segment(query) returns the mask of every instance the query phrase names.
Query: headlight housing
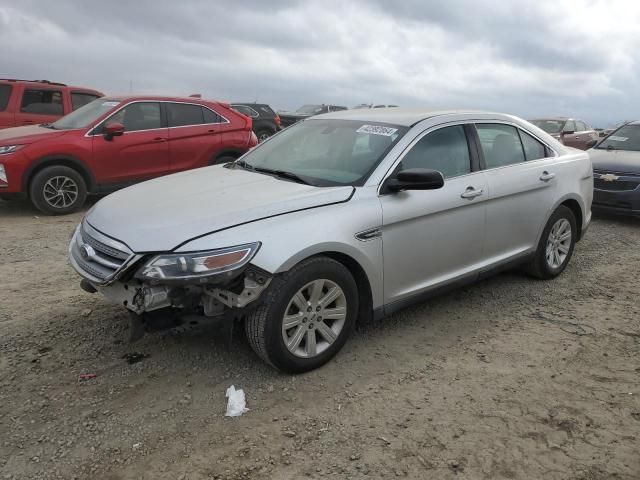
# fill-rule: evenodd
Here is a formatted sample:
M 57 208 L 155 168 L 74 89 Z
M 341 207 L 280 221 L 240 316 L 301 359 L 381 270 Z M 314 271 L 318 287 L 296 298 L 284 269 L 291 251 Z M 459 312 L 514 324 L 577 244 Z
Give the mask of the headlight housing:
M 12 153 L 19 149 L 23 147 L 23 145 L 10 145 L 8 146 L 0 146 L 0 155 Z
M 137 278 L 153 282 L 165 280 L 194 280 L 200 283 L 208 282 L 208 277 L 236 270 L 244 266 L 254 257 L 260 246 L 260 242 L 207 251 L 185 253 L 156 255 L 135 274 Z

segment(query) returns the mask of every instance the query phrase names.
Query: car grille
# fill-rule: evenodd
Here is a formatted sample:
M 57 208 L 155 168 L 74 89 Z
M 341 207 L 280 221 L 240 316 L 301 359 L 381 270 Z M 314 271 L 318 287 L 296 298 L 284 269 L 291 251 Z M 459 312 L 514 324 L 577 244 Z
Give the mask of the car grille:
M 75 234 L 70 247 L 70 254 L 72 262 L 78 273 L 92 281 L 100 283 L 105 283 L 112 279 L 129 264 L 134 256 L 133 252 L 123 244 L 107 237 L 83 222 Z
M 626 173 L 610 172 L 599 170 L 594 170 L 594 188 L 599 190 L 614 191 L 630 191 L 634 190 L 640 186 L 640 176 L 633 174 Z M 602 177 L 610 177 L 614 177 L 608 180 Z

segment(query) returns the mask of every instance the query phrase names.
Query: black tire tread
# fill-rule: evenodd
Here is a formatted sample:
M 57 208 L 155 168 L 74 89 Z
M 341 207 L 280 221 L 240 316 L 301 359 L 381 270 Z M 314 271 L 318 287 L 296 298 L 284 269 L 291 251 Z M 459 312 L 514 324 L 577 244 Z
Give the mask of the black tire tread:
M 288 271 L 280 275 L 274 277 L 264 296 L 260 301 L 260 305 L 251 312 L 247 317 L 245 321 L 245 332 L 250 345 L 257 355 L 263 360 L 275 368 L 278 368 L 269 357 L 267 350 L 265 341 L 266 337 L 266 328 L 267 320 L 270 308 L 281 291 L 292 277 L 300 271 L 316 264 L 330 263 L 345 268 L 340 262 L 325 256 L 318 256 L 307 259 L 301 262 Z

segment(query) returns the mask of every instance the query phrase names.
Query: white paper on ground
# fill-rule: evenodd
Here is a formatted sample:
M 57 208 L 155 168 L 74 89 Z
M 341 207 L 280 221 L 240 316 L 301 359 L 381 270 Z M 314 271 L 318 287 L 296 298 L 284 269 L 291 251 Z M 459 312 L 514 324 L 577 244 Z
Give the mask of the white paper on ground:
M 228 399 L 227 408 L 225 416 L 232 417 L 240 416 L 249 410 L 246 407 L 246 403 L 244 391 L 241 389 L 236 390 L 234 384 L 226 390 L 226 396 Z

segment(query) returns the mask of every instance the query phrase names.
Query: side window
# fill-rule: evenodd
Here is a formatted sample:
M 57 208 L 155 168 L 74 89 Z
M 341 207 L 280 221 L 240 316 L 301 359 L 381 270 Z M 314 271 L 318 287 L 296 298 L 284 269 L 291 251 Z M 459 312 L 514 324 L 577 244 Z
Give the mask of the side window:
M 253 109 L 249 107 L 242 105 L 233 105 L 232 108 L 242 114 L 250 117 L 255 118 L 259 116 L 259 113 L 257 112 Z
M 431 169 L 441 172 L 446 179 L 471 172 L 471 166 L 469 150 L 466 134 L 463 126 L 444 127 L 428 134 L 418 141 L 404 157 L 401 162 L 401 169 L 422 168 Z
M 530 135 L 521 130 L 519 130 L 520 135 L 524 149 L 525 155 L 527 161 L 545 158 L 547 157 L 546 149 L 544 145 L 536 139 Z
M 155 102 L 132 103 L 118 112 L 108 119 L 106 123 L 122 123 L 126 132 L 161 128 L 160 104 Z
M 0 111 L 4 111 L 6 108 L 8 104 L 9 100 L 11 96 L 11 92 L 12 88 L 11 85 L 4 84 L 0 84 Z
M 576 121 L 576 131 L 581 131 L 579 132 L 587 131 L 588 129 L 585 123 L 581 121 Z
M 42 90 L 28 89 L 24 91 L 21 106 L 21 112 L 26 113 L 49 115 L 63 115 L 62 92 L 58 90 Z
M 574 121 L 570 120 L 571 121 L 567 121 L 564 126 L 562 131 L 564 132 L 569 131 L 575 132 L 576 130 L 576 126 Z
M 166 103 L 168 127 L 173 127 L 186 126 L 193 125 L 200 125 L 205 123 L 201 105 L 173 103 Z
M 75 110 L 83 106 L 100 97 L 99 96 L 87 93 L 73 92 L 71 93 L 72 105 L 72 109 Z
M 476 127 L 478 134 L 487 169 L 500 167 L 524 162 L 525 158 L 521 142 L 516 128 L 510 125 L 498 124 L 477 124 Z
M 225 121 L 221 116 L 209 109 L 205 107 L 202 107 L 204 118 L 204 123 L 206 124 L 225 123 Z

